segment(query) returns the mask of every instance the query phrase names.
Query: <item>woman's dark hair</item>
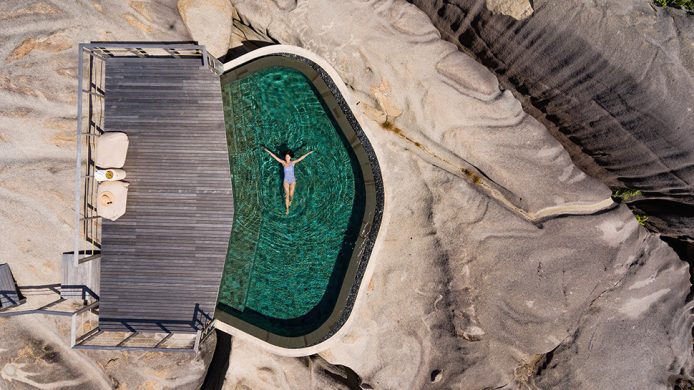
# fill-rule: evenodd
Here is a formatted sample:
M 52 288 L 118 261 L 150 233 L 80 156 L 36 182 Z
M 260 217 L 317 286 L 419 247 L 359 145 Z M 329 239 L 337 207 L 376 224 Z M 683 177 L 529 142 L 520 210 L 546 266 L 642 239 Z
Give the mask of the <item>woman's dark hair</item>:
M 283 157 L 287 157 L 285 156 L 288 155 L 292 158 L 294 157 L 294 154 L 292 150 L 288 149 L 282 152 L 282 154 Z

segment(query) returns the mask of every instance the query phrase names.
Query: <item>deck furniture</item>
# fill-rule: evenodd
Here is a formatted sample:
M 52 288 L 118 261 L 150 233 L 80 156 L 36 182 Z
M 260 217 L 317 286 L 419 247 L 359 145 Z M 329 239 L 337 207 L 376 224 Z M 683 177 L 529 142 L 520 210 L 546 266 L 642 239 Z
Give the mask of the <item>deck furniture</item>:
M 128 136 L 122 132 L 108 132 L 101 135 L 97 138 L 94 154 L 94 162 L 97 167 L 106 168 L 122 168 L 125 163 L 129 142 Z
M 118 181 L 108 181 L 100 183 L 98 187 L 97 204 L 97 212 L 100 217 L 115 221 L 125 213 L 126 209 L 128 189 L 129 183 Z

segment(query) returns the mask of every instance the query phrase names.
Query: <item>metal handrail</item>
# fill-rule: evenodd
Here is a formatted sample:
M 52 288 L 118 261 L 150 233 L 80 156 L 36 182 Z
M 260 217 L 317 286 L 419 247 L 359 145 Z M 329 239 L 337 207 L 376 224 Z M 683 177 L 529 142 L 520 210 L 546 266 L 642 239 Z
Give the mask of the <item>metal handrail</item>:
M 75 209 L 74 266 L 98 258 L 100 253 L 102 220 L 97 213 L 97 183 L 95 177 L 96 168 L 92 156 L 95 148 L 97 136 L 105 131 L 105 120 L 104 115 L 106 94 L 105 81 L 106 61 L 110 58 L 199 58 L 202 65 L 219 76 L 223 73 L 223 65 L 202 46 L 192 42 L 152 43 L 135 42 L 94 42 L 79 45 L 78 62 L 77 151 L 75 181 Z M 202 321 L 202 328 L 196 333 L 195 342 L 192 348 L 164 348 L 167 337 L 151 347 L 137 347 L 127 346 L 123 341 L 118 345 L 89 345 L 83 344 L 101 331 L 98 326 L 98 316 L 94 321 L 97 325 L 82 335 L 78 335 L 78 329 L 84 329 L 85 317 L 94 316 L 99 304 L 97 300 L 72 315 L 71 332 L 71 344 L 72 348 L 162 351 L 198 351 L 200 344 L 210 335 L 212 328 L 212 320 Z M 84 102 L 88 103 L 85 112 Z
M 97 185 L 94 175 L 96 168 L 92 158 L 97 136 L 104 132 L 105 122 L 104 114 L 106 94 L 105 81 L 105 65 L 108 58 L 140 58 L 144 57 L 161 58 L 199 58 L 202 66 L 206 67 L 216 74 L 221 75 L 223 71 L 222 63 L 207 52 L 205 47 L 194 42 L 149 43 L 145 42 L 93 42 L 88 44 L 80 44 L 78 53 L 77 120 L 77 144 L 75 198 L 75 224 L 76 228 L 73 246 L 74 265 L 78 266 L 80 253 L 90 252 L 91 255 L 97 254 L 101 247 L 101 219 L 96 212 Z M 87 103 L 86 127 L 83 107 L 85 99 Z M 86 74 L 85 65 L 89 65 Z M 86 155 L 83 161 L 83 154 L 86 150 Z

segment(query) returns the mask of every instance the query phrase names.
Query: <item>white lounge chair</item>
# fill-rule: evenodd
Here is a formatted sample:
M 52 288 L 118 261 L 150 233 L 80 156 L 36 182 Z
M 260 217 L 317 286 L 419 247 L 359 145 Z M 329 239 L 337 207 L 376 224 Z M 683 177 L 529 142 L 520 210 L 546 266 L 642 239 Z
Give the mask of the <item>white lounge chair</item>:
M 127 201 L 128 183 L 120 181 L 107 181 L 98 184 L 97 204 L 97 212 L 100 217 L 115 221 L 124 214 L 126 210 Z
M 122 168 L 125 163 L 129 142 L 128 137 L 125 133 L 119 132 L 107 132 L 100 135 L 96 140 L 94 155 L 94 162 L 97 167 L 104 168 Z

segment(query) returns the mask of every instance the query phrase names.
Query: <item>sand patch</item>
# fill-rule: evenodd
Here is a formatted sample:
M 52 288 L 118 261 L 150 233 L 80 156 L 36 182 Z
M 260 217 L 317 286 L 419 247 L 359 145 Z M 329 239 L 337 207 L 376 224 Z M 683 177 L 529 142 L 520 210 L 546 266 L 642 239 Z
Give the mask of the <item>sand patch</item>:
M 123 14 L 122 16 L 126 21 L 129 24 L 134 27 L 143 32 L 148 33 L 152 32 L 152 27 L 147 25 L 143 23 L 134 16 L 133 14 L 127 13 L 128 14 Z
M 64 67 L 66 68 L 62 68 L 56 69 L 56 73 L 62 76 L 68 77 L 72 79 L 76 77 L 77 73 L 77 69 L 74 67 Z
M 656 280 L 657 275 L 658 274 L 654 273 L 647 278 L 642 280 L 638 280 L 628 287 L 628 290 L 640 289 L 647 286 L 652 283 Z
M 17 60 L 23 58 L 33 51 L 38 50 L 50 52 L 58 52 L 66 50 L 72 47 L 72 43 L 71 39 L 60 32 L 55 33 L 47 36 L 31 37 L 24 39 L 10 54 L 6 59 L 10 61 Z
M 65 130 L 74 130 L 76 127 L 76 118 L 49 118 L 44 121 L 44 126 L 48 128 L 54 129 Z
M 62 132 L 58 134 L 51 137 L 51 143 L 57 146 L 62 147 L 74 144 L 76 140 L 74 132 Z
M 389 83 L 385 80 L 383 80 L 380 85 L 371 87 L 370 91 L 377 101 L 379 105 L 382 110 L 387 116 L 391 120 L 399 116 L 402 112 L 402 111 L 393 100 L 391 95 L 391 91 Z
M 76 138 L 76 131 L 75 133 L 76 121 L 74 118 L 48 118 L 43 123 L 44 127 L 49 130 L 54 130 L 51 134 L 50 143 L 59 147 L 71 146 L 75 144 Z
M 93 6 L 98 12 L 103 13 L 103 11 L 104 13 L 103 6 L 100 1 L 101 0 L 93 0 L 92 3 Z
M 635 230 L 639 227 L 638 223 L 633 219 L 631 218 L 626 221 L 615 220 L 617 219 L 607 220 L 602 222 L 597 227 L 602 233 L 603 241 L 612 247 L 617 247 L 633 234 Z
M 370 119 L 382 125 L 386 122 L 388 118 L 385 112 L 366 103 L 361 101 L 356 104 L 361 108 L 363 114 Z
M 38 91 L 31 87 L 32 78 L 28 76 L 24 75 L 19 75 L 11 78 L 4 76 L 0 76 L 0 89 L 6 90 L 10 92 L 25 95 L 37 97 L 41 95 Z
M 171 376 L 171 372 L 167 369 L 161 369 L 159 370 L 149 370 L 148 369 L 147 374 L 158 378 L 165 379 L 169 378 Z
M 38 2 L 27 7 L 21 8 L 17 10 L 0 16 L 0 20 L 4 20 L 11 19 L 23 16 L 48 15 L 53 15 L 62 13 L 62 10 L 48 3 L 44 2 Z
M 18 107 L 8 110 L 4 110 L 0 111 L 0 116 L 4 117 L 15 118 L 21 118 L 26 117 L 29 113 L 33 112 L 31 111 L 33 110 L 27 107 Z
M 148 21 L 151 22 L 153 21 L 150 10 L 149 9 L 149 4 L 142 1 L 130 1 L 129 5 L 133 9 Z
M 150 380 L 143 383 L 142 388 L 146 390 L 158 390 L 162 388 L 162 386 L 154 381 Z
M 666 288 L 667 289 L 662 289 L 655 292 L 646 296 L 639 298 L 630 298 L 623 306 L 619 308 L 620 313 L 625 314 L 628 318 L 634 319 L 638 317 L 642 314 L 649 310 L 651 306 L 655 303 L 662 297 L 666 295 L 671 290 Z

